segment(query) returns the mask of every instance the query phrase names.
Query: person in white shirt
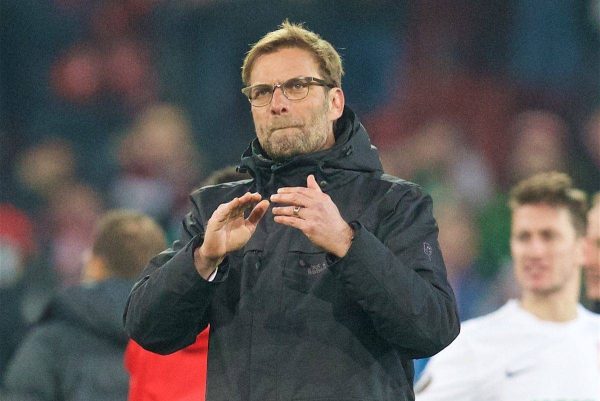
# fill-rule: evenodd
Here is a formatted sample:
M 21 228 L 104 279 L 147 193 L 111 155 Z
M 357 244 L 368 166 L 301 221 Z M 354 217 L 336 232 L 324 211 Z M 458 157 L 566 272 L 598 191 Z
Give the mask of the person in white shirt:
M 488 315 L 465 322 L 457 339 L 448 347 L 432 358 L 415 387 L 417 401 L 560 401 L 600 401 L 600 315 L 593 314 L 579 304 L 581 269 L 584 259 L 587 201 L 586 194 L 572 186 L 571 179 L 565 174 L 553 172 L 539 174 L 521 182 L 511 191 L 509 204 L 512 212 L 511 247 L 514 273 L 521 292 L 519 300 L 511 300 L 498 310 Z

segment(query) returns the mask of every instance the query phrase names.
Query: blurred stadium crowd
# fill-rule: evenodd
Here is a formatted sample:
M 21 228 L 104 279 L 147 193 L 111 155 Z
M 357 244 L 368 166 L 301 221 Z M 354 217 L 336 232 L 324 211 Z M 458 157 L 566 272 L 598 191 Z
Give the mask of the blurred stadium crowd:
M 591 193 L 600 190 L 600 2 L 552 0 L 419 0 L 407 2 L 387 0 L 362 1 L 306 0 L 258 1 L 236 0 L 2 0 L 0 10 L 0 224 L 0 371 L 30 323 L 36 320 L 53 291 L 80 282 L 83 255 L 90 245 L 92 228 L 103 211 L 116 207 L 137 209 L 157 218 L 173 239 L 188 206 L 187 195 L 215 170 L 235 163 L 254 134 L 247 100 L 241 93 L 240 65 L 248 45 L 286 19 L 304 23 L 337 46 L 345 60 L 344 88 L 348 104 L 358 113 L 378 149 L 387 172 L 422 185 L 432 194 L 450 281 L 456 291 L 462 320 L 490 312 L 514 295 L 508 247 L 509 219 L 505 190 L 517 181 L 538 171 L 557 170 L 569 173 L 579 187 Z

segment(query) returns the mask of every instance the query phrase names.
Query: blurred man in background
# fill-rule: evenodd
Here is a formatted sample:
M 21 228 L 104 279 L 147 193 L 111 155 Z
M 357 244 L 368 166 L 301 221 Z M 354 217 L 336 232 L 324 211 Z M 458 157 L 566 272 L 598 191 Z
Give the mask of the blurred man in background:
M 112 211 L 103 216 L 98 222 L 91 251 L 85 263 L 83 284 L 66 289 L 52 300 L 39 324 L 28 333 L 10 363 L 4 377 L 5 398 L 14 401 L 60 401 L 65 400 L 112 401 L 127 400 L 128 376 L 123 366 L 123 355 L 128 338 L 122 326 L 122 311 L 134 279 L 153 255 L 165 247 L 166 242 L 163 230 L 150 218 L 143 214 L 127 211 Z
M 578 303 L 581 281 L 581 270 L 584 260 L 587 202 L 585 192 L 573 188 L 570 177 L 561 173 L 542 173 L 522 181 L 511 191 L 509 204 L 512 212 L 511 247 L 514 272 L 522 293 L 519 300 L 511 300 L 496 312 L 464 323 L 462 332 L 454 343 L 431 359 L 417 385 L 417 401 L 445 400 L 449 401 L 484 400 L 504 401 L 525 400 L 600 400 L 600 317 L 586 310 Z

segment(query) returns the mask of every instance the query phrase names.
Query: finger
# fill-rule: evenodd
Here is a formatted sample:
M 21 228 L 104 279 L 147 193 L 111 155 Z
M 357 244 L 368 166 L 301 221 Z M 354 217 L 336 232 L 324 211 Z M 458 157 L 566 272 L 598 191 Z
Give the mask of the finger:
M 238 199 L 240 203 L 241 204 L 245 206 L 248 204 L 255 203 L 259 202 L 262 198 L 260 194 L 258 193 L 253 193 L 247 192 L 239 198 Z
M 232 201 L 226 203 L 220 204 L 217 208 L 213 213 L 211 220 L 223 224 L 235 214 L 235 210 L 239 205 L 239 198 L 235 197 Z
M 235 202 L 230 205 L 229 214 L 228 213 L 228 218 L 232 219 L 233 218 L 237 218 L 241 216 L 243 216 L 244 212 L 247 207 L 247 201 L 242 201 L 239 197 Z
M 254 207 L 247 219 L 248 222 L 254 225 L 255 225 L 263 218 L 267 211 L 270 203 L 268 200 L 262 200 Z
M 261 195 L 257 193 L 251 193 L 247 192 L 240 197 L 237 197 L 227 204 L 227 209 L 228 217 L 238 217 L 243 214 L 249 208 L 253 208 L 261 199 Z
M 315 178 L 312 174 L 307 177 L 307 188 L 318 191 L 318 192 L 322 192 L 322 191 Z
M 274 221 L 277 223 L 296 228 L 302 231 L 305 226 L 305 221 L 301 219 L 289 216 L 283 216 L 279 215 L 274 217 Z
M 278 195 L 279 194 L 292 193 L 297 193 L 306 195 L 311 193 L 312 191 L 306 187 L 282 187 L 277 190 Z
M 285 216 L 290 216 L 296 218 L 301 218 L 300 213 L 300 211 L 306 211 L 307 209 L 303 207 L 299 206 L 285 206 L 281 207 L 275 207 L 271 210 L 274 215 Z
M 224 223 L 231 215 L 233 209 L 238 202 L 238 198 L 236 196 L 232 201 L 219 205 L 213 214 L 211 219 L 213 218 L 220 223 Z
M 297 206 L 307 207 L 311 203 L 312 199 L 306 193 L 294 192 L 287 193 L 281 193 L 275 194 L 270 197 L 271 201 L 277 203 L 284 204 L 299 205 Z M 305 190 L 307 188 L 302 188 Z

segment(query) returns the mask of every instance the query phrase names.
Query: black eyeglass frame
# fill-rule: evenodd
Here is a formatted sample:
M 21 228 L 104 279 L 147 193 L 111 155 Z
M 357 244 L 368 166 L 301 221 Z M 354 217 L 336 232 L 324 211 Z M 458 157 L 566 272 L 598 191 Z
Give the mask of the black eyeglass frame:
M 266 84 L 258 84 L 242 88 L 241 91 L 247 98 L 253 107 L 264 107 L 271 103 L 274 92 L 277 88 L 281 89 L 284 96 L 291 101 L 300 101 L 306 98 L 310 92 L 310 86 L 322 86 L 330 88 L 330 89 L 336 87 L 336 86 L 322 79 L 308 76 L 301 76 L 288 79 L 282 83 L 276 83 L 272 85 Z M 252 89 L 263 86 L 271 88 L 269 101 L 264 104 L 258 105 L 253 104 L 250 95 Z M 287 94 L 285 88 L 286 84 L 294 81 L 297 81 L 307 87 L 307 91 L 304 97 L 297 99 L 290 99 Z

